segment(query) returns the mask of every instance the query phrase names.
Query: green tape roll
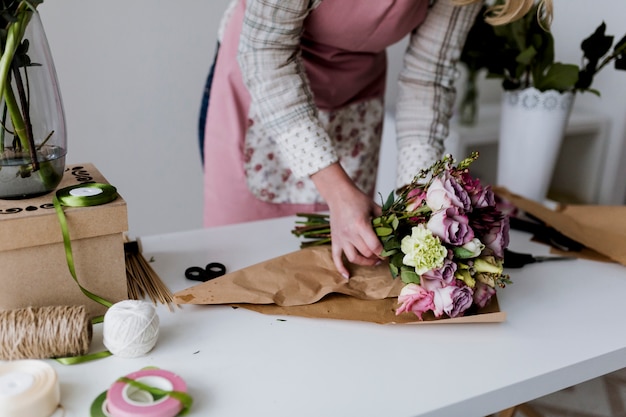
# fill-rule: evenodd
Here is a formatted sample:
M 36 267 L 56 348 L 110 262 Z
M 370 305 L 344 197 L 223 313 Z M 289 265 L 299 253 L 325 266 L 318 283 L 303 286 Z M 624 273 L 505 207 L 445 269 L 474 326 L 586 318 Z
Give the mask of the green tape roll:
M 106 401 L 107 391 L 102 392 L 92 403 L 90 410 L 90 417 L 111 417 L 106 408 L 105 401 Z
M 118 196 L 117 189 L 113 186 L 109 184 L 95 183 L 86 183 L 67 187 L 61 189 L 56 192 L 56 196 L 58 200 L 63 206 L 72 207 L 85 207 L 105 204 L 114 201 Z

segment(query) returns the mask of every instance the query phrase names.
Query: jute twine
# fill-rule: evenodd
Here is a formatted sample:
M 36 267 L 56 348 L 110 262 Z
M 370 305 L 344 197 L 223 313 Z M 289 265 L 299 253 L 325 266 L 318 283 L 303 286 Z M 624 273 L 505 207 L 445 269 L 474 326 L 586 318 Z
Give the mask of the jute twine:
M 5 360 L 28 359 L 42 359 L 85 355 L 88 351 L 92 336 L 92 325 L 85 306 L 58 306 L 36 307 L 0 311 L 0 359 Z

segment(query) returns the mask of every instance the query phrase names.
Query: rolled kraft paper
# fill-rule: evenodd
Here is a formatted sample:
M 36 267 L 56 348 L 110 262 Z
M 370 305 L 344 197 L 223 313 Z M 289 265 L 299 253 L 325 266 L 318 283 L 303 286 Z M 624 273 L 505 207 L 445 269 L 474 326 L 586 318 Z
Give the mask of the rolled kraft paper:
M 0 417 L 50 417 L 58 407 L 60 402 L 60 387 L 57 375 L 53 368 L 45 362 L 34 360 L 19 360 L 0 364 Z
M 76 306 L 50 306 L 37 308 L 33 307 L 0 311 L 0 360 L 41 359 L 78 356 L 86 354 L 89 350 L 92 334 L 91 320 L 85 306 L 80 305 Z
M 131 385 L 126 382 L 118 381 L 111 386 L 106 395 L 106 408 L 112 417 L 175 417 L 183 408 L 183 404 L 178 400 L 170 396 L 166 396 L 156 399 L 149 393 Z M 146 369 L 129 374 L 125 377 L 143 384 L 165 391 L 187 392 L 187 386 L 184 380 L 179 376 L 169 371 L 158 369 Z

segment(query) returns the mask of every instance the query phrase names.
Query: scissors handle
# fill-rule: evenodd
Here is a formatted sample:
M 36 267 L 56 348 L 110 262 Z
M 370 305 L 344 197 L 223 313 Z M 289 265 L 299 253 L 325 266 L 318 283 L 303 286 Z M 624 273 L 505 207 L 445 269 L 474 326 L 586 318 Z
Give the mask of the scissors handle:
M 186 269 L 185 273 L 185 277 L 188 279 L 198 281 L 205 282 L 223 275 L 226 273 L 226 267 L 222 264 L 218 262 L 211 262 L 204 268 L 193 266 Z
M 225 274 L 226 272 L 226 268 L 222 263 L 216 262 L 212 262 L 208 264 L 207 265 L 205 269 L 205 270 L 210 277 L 210 279 L 216 278 Z

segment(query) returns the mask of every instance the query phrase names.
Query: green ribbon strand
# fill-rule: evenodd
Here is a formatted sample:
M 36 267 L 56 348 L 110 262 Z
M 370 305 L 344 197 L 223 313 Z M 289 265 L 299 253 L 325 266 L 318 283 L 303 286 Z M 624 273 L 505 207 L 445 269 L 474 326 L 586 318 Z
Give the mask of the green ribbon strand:
M 88 183 L 64 188 L 57 191 L 53 198 L 53 204 L 57 213 L 59 220 L 63 237 L 66 258 L 69 270 L 74 280 L 85 295 L 94 301 L 108 308 L 112 306 L 112 303 L 84 288 L 79 282 L 76 274 L 70 237 L 66 217 L 62 206 L 75 207 L 86 207 L 105 204 L 115 200 L 118 196 L 116 188 L 110 184 Z
M 102 351 L 90 354 L 79 356 L 71 357 L 55 358 L 56 361 L 64 365 L 71 365 L 83 363 L 112 356 L 112 353 L 107 350 L 106 351 Z
M 119 382 L 123 382 L 135 387 L 141 390 L 146 391 L 153 395 L 154 398 L 161 398 L 167 396 L 171 397 L 177 400 L 182 404 L 183 408 L 177 415 L 182 416 L 188 413 L 192 405 L 193 400 L 191 396 L 185 392 L 177 391 L 168 391 L 164 390 L 144 384 L 135 380 L 125 377 L 121 377 L 117 379 Z
M 74 261 L 69 231 L 65 214 L 63 210 L 63 206 L 72 207 L 86 207 L 104 204 L 114 201 L 118 196 L 117 189 L 113 186 L 108 184 L 94 183 L 87 183 L 64 188 L 56 191 L 53 197 L 53 204 L 58 217 L 63 237 L 64 246 L 68 268 L 74 280 L 77 284 L 80 290 L 90 299 L 108 308 L 112 306 L 113 303 L 91 292 L 85 288 L 79 283 L 75 269 Z M 108 350 L 96 353 L 74 357 L 56 358 L 59 363 L 66 365 L 71 365 L 90 361 L 107 357 L 112 355 Z M 99 316 L 92 319 L 92 324 L 102 323 L 104 316 Z

